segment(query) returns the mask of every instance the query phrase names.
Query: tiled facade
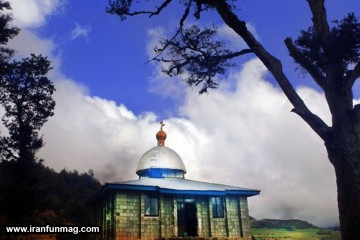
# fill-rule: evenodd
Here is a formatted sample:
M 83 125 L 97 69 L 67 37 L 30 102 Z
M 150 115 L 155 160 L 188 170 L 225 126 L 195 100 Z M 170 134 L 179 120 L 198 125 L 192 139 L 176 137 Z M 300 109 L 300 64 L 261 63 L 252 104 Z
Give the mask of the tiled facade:
M 102 234 L 94 236 L 94 239 L 119 240 L 143 240 L 170 239 L 184 236 L 179 236 L 178 221 L 178 202 L 191 201 L 195 204 L 196 208 L 197 227 L 196 232 L 198 238 L 209 239 L 238 239 L 251 240 L 248 213 L 247 198 L 243 196 L 235 196 L 231 195 L 223 197 L 224 213 L 224 217 L 213 218 L 213 207 L 211 201 L 211 195 L 197 196 L 192 195 L 186 196 L 180 196 L 169 194 L 159 194 L 159 212 L 158 216 L 145 216 L 144 199 L 147 192 L 141 191 L 114 191 L 99 199 L 93 205 L 93 223 L 102 226 Z
M 166 240 L 186 238 L 202 240 L 220 240 L 224 239 L 231 240 L 251 240 L 247 198 L 260 194 L 259 190 L 250 189 L 213 183 L 202 182 L 185 179 L 186 168 L 180 156 L 173 150 L 165 146 L 166 133 L 162 129 L 164 125 L 161 121 L 161 127 L 156 136 L 158 145 L 144 153 L 138 163 L 136 173 L 140 178 L 136 180 L 106 184 L 87 202 L 93 209 L 93 224 L 101 226 L 102 234 L 92 236 L 94 240 Z

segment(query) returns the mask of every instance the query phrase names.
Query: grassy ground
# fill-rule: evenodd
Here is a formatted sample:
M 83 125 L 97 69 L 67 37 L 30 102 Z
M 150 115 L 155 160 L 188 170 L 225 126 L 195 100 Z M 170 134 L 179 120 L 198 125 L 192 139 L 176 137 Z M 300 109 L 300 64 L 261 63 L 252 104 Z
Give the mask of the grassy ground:
M 295 229 L 290 230 L 286 229 L 278 228 L 252 228 L 251 231 L 253 237 L 257 240 L 314 240 L 340 240 L 340 236 L 339 232 L 334 231 L 330 230 L 326 230 L 317 228 Z

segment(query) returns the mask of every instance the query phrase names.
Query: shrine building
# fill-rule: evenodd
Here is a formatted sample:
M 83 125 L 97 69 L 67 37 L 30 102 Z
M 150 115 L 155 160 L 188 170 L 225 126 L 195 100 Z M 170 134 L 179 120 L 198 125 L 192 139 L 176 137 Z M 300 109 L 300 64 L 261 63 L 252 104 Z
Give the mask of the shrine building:
M 165 146 L 166 134 L 163 130 L 163 126 L 161 122 L 161 128 L 156 135 L 157 145 L 143 154 L 138 163 L 136 173 L 140 179 L 130 181 L 107 183 L 87 202 L 92 208 L 92 218 L 93 224 L 101 226 L 102 233 L 92 238 L 101 240 L 137 240 L 178 239 L 188 237 L 194 239 L 208 239 L 251 240 L 249 219 L 248 198 L 259 194 L 259 190 L 191 180 L 185 178 L 186 168 L 181 158 L 174 150 Z

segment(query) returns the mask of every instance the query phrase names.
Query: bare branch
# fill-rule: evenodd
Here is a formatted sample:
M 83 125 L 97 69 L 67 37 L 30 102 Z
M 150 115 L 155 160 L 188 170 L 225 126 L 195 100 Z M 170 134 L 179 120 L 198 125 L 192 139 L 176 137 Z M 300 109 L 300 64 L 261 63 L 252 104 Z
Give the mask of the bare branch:
M 166 1 L 162 3 L 160 7 L 157 7 L 157 11 L 156 11 L 151 14 L 150 15 L 149 17 L 153 17 L 151 16 L 156 15 L 160 14 L 163 9 L 168 6 L 168 4 L 173 0 L 166 0 Z
M 321 47 L 323 50 L 329 62 L 339 63 L 340 59 L 337 51 L 336 50 L 338 47 L 332 36 L 330 27 L 327 18 L 326 10 L 325 5 L 325 0 L 307 0 L 313 17 L 312 18 L 314 28 L 320 42 Z
M 242 21 L 232 12 L 230 7 L 225 0 L 212 0 L 213 5 L 216 7 L 217 11 L 220 15 L 226 24 L 235 31 L 238 35 L 242 37 L 249 47 L 259 58 L 272 74 L 293 106 L 294 106 L 294 111 L 306 121 L 309 125 L 324 141 L 328 140 L 331 130 L 331 128 L 327 126 L 327 124 L 309 110 L 303 101 L 297 93 L 282 70 L 282 66 L 280 61 L 269 53 L 263 47 L 248 30 L 244 21 Z
M 189 14 L 192 2 L 192 0 L 190 0 L 187 7 L 186 8 L 184 13 L 182 16 L 182 17 L 179 22 L 179 26 L 176 32 L 170 40 L 166 40 L 167 43 L 160 49 L 157 49 L 157 54 L 153 58 L 146 62 L 146 63 L 150 62 L 154 60 L 157 60 L 159 56 L 163 54 L 164 51 L 168 48 L 169 44 L 173 42 L 177 36 L 181 33 L 183 29 L 184 23 Z
M 181 19 L 180 18 L 179 31 L 181 31 L 183 29 L 184 23 L 189 14 L 191 6 L 193 1 L 191 0 L 189 0 L 188 5 L 186 8 L 184 13 Z
M 291 38 L 286 38 L 285 41 L 284 41 L 289 51 L 290 56 L 294 58 L 294 60 L 302 66 L 313 78 L 316 83 L 324 90 L 325 78 L 325 77 L 318 68 L 307 59 L 296 47 L 293 42 Z
M 314 26 L 314 27 L 322 42 L 325 44 L 330 34 L 330 28 L 328 23 L 327 18 L 326 10 L 324 4 L 325 0 L 307 0 L 313 16 L 312 19 Z
M 125 20 L 127 15 L 128 16 L 133 16 L 145 14 L 145 15 L 149 15 L 149 17 L 151 17 L 155 15 L 159 15 L 163 9 L 167 7 L 172 1 L 173 0 L 166 0 L 158 7 L 156 7 L 157 11 L 146 11 L 148 10 L 130 12 L 130 8 L 132 4 L 132 1 L 126 1 L 128 2 L 122 1 L 120 2 L 117 0 L 113 1 L 109 1 L 109 8 L 107 8 L 107 12 L 111 14 L 116 14 L 120 16 L 121 20 Z

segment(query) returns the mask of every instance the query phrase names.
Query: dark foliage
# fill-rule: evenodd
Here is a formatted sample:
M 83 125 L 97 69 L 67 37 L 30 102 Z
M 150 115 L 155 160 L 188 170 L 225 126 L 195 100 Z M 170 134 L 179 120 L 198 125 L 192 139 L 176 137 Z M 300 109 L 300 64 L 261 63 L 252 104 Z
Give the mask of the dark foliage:
M 161 3 L 156 6 L 154 10 L 134 10 L 135 6 L 139 1 L 129 0 L 109 0 L 108 6 L 106 9 L 107 12 L 111 14 L 115 14 L 119 16 L 121 20 L 125 20 L 129 16 L 133 16 L 143 14 L 147 15 L 151 17 L 158 15 L 175 0 L 162 0 Z M 210 9 L 214 8 L 212 0 L 179 0 L 175 1 L 178 2 L 184 6 L 188 9 L 191 7 L 194 9 L 194 14 L 193 14 L 196 19 L 200 19 L 201 13 Z M 225 2 L 229 3 L 233 9 L 237 8 L 232 3 L 238 0 L 225 0 Z
M 6 112 L 2 119 L 3 123 L 8 128 L 9 136 L 2 136 L 1 139 L 3 146 L 1 150 L 1 159 L 4 161 L 18 161 L 31 163 L 35 161 L 35 154 L 43 145 L 42 137 L 37 133 L 49 117 L 53 115 L 53 110 L 56 102 L 52 99 L 52 95 L 55 90 L 53 83 L 45 76 L 50 69 L 50 63 L 45 57 L 32 55 L 30 58 L 26 58 L 20 61 L 15 61 L 9 64 L 4 64 L 5 68 L 3 76 L 0 82 L 0 104 L 4 107 Z
M 360 24 L 354 13 L 350 13 L 343 19 L 334 21 L 335 26 L 332 27 L 330 34 L 326 40 L 326 44 L 335 51 L 330 55 L 326 53 L 322 41 L 315 31 L 314 26 L 305 31 L 301 31 L 300 37 L 295 42 L 296 45 L 303 54 L 306 57 L 317 67 L 324 73 L 326 72 L 326 67 L 329 61 L 342 61 L 344 72 L 349 64 L 357 64 L 360 60 Z
M 186 75 L 185 80 L 190 86 L 197 86 L 202 83 L 200 93 L 207 92 L 207 88 L 216 88 L 218 84 L 215 79 L 216 74 L 225 74 L 226 69 L 234 65 L 228 61 L 228 60 L 240 55 L 251 52 L 250 50 L 245 50 L 241 52 L 232 52 L 226 48 L 223 42 L 218 40 L 214 40 L 217 32 L 215 28 L 206 28 L 202 30 L 198 26 L 194 25 L 180 31 L 178 35 L 174 39 L 168 40 L 168 39 L 160 41 L 160 47 L 155 47 L 155 52 L 158 56 L 153 59 L 162 62 L 168 63 L 168 67 L 163 69 L 164 73 L 170 76 Z M 168 56 L 168 58 L 159 58 L 161 54 Z
M 69 171 L 63 170 L 58 173 L 40 163 L 36 164 L 31 170 L 36 178 L 36 182 L 31 182 L 19 175 L 18 168 L 19 164 L 16 162 L 2 162 L 0 165 L 0 196 L 0 206 L 5 206 L 0 208 L 0 217 L 5 220 L 8 225 L 30 224 L 75 225 L 90 225 L 90 210 L 85 205 L 85 201 L 97 191 L 102 186 L 99 182 L 89 174 L 85 173 L 80 174 L 76 171 Z
M 12 38 L 18 34 L 18 28 L 9 25 L 12 19 L 11 15 L 7 14 L 1 14 L 0 17 L 0 30 L 1 28 L 0 35 L 0 44 L 5 44 L 9 41 L 8 40 Z M 0 3 L 0 11 L 9 10 L 11 9 L 11 7 L 9 3 L 1 0 Z
M 0 18 L 0 65 L 11 57 L 14 51 L 4 46 L 7 42 L 18 34 L 19 30 L 17 27 L 11 26 L 10 27 L 10 23 L 12 19 L 11 15 L 1 13 L 5 10 L 10 10 L 11 8 L 10 4 L 6 1 L 0 0 L 0 13 L 1 11 Z
M 10 61 L 14 51 L 6 47 L 7 41 L 17 35 L 18 28 L 9 26 L 11 15 L 5 14 L 0 14 L 0 104 L 5 110 L 5 114 L 1 120 L 9 131 L 0 133 L 0 226 L 12 225 L 16 226 L 33 224 L 88 225 L 90 212 L 85 205 L 85 201 L 101 186 L 99 182 L 93 178 L 93 174 L 80 174 L 75 171 L 71 172 L 64 170 L 58 173 L 42 164 L 42 160 L 36 159 L 36 153 L 44 144 L 42 138 L 38 132 L 52 114 L 56 103 L 51 97 L 55 90 L 53 83 L 46 76 L 51 67 L 46 57 L 33 55 L 19 61 Z M 0 227 L 0 239 L 20 239 L 13 235 L 4 235 L 4 228 Z M 11 9 L 8 2 L 0 0 L 0 12 Z M 61 235 L 66 239 L 75 239 L 74 236 Z M 84 239 L 84 235 L 75 237 L 77 239 Z
M 191 9 L 193 10 L 193 15 L 195 19 L 199 19 L 202 12 L 213 8 L 211 1 L 205 0 L 182 0 L 181 2 L 184 7 L 184 13 L 180 19 L 178 28 L 173 36 L 169 39 L 160 40 L 159 47 L 155 48 L 156 57 L 151 60 L 167 63 L 168 67 L 163 69 L 164 73 L 170 76 L 182 75 L 190 86 L 198 86 L 201 82 L 200 94 L 207 92 L 209 88 L 216 88 L 218 85 L 215 76 L 219 74 L 224 74 L 228 68 L 235 65 L 228 61 L 234 58 L 252 52 L 248 48 L 241 51 L 233 52 L 226 48 L 224 42 L 218 40 L 216 37 L 217 32 L 215 27 L 201 29 L 197 25 L 185 26 L 185 20 L 189 17 Z M 107 10 L 108 13 L 115 14 L 119 16 L 121 20 L 125 20 L 128 16 L 143 15 L 147 15 L 151 17 L 159 15 L 173 0 L 165 0 L 154 10 L 134 10 L 135 1 L 131 0 L 110 0 Z M 230 0 L 227 2 L 233 2 L 236 0 Z M 160 56 L 167 55 L 164 57 Z
M 55 103 L 52 97 L 54 90 L 54 86 L 46 76 L 50 68 L 50 63 L 45 57 L 32 55 L 31 57 L 23 59 L 19 61 L 11 61 L 6 58 L 1 58 L 0 93 L 0 105 L 5 109 L 5 113 L 2 119 L 3 125 L 7 128 L 7 132 L 0 134 L 0 190 L 1 194 L 0 205 L 5 207 L 0 209 L 0 215 L 5 216 L 5 222 L 21 224 L 30 223 L 33 219 L 33 212 L 37 207 L 40 198 L 38 194 L 37 188 L 42 181 L 40 172 L 43 167 L 41 161 L 37 161 L 35 154 L 43 145 L 42 137 L 37 134 L 40 129 L 50 116 L 52 116 Z M 5 44 L 8 39 L 12 37 L 15 33 L 11 34 L 2 28 L 1 31 L 2 37 L 1 42 Z M 6 21 L 12 19 L 7 16 Z M 8 4 L 4 5 L 9 8 Z
M 110 0 L 106 11 L 111 14 L 115 14 L 119 16 L 121 20 L 125 20 L 129 16 L 133 16 L 143 14 L 147 15 L 150 17 L 152 17 L 160 14 L 173 0 L 164 0 L 157 6 L 156 6 L 154 10 L 135 10 L 134 3 L 137 3 L 137 1 L 129 0 Z M 194 17 L 198 19 L 200 18 L 200 13 L 208 9 L 212 6 L 208 4 L 211 2 L 207 0 L 180 0 L 180 3 L 188 8 L 193 7 L 197 10 L 194 11 Z M 230 0 L 233 1 L 235 0 Z

